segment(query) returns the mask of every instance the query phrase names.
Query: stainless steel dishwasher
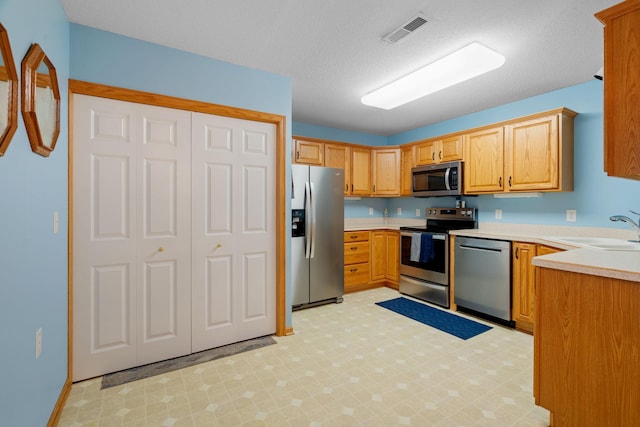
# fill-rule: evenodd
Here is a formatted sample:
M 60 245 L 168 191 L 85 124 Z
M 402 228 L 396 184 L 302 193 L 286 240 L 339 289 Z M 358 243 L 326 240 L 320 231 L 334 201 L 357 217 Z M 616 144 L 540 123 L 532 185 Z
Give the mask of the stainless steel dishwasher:
M 468 309 L 506 321 L 511 323 L 511 243 L 507 241 L 485 239 L 457 236 L 455 240 L 454 255 L 454 301 L 459 307 Z

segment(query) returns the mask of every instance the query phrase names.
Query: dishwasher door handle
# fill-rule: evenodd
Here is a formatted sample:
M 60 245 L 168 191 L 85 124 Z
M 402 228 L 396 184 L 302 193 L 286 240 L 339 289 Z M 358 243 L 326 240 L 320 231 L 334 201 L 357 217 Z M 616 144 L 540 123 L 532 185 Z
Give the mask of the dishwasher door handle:
M 503 252 L 503 249 L 499 248 L 494 248 L 484 247 L 465 245 L 459 245 L 460 248 L 463 249 L 473 250 L 480 251 Z

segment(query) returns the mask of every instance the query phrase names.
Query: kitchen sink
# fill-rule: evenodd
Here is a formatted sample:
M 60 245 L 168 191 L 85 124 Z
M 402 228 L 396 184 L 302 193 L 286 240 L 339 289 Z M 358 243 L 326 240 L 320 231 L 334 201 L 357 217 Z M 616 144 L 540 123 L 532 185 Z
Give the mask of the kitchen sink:
M 640 242 L 629 241 L 620 239 L 601 237 L 586 237 L 574 236 L 566 237 L 548 236 L 543 239 L 560 243 L 576 246 L 603 250 L 620 251 L 640 251 Z

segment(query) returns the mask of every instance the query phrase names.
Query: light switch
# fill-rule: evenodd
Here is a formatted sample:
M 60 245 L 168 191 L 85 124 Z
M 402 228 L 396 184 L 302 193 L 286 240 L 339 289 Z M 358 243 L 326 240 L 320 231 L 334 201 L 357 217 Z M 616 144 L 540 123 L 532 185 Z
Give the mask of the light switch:
M 495 212 L 495 218 L 498 219 L 502 219 L 502 210 L 500 209 L 496 209 Z
M 374 210 L 371 206 L 369 209 L 369 215 L 373 215 L 374 211 Z
M 402 215 L 402 208 L 398 207 L 397 210 L 397 215 L 400 216 Z
M 54 234 L 58 234 L 59 228 L 59 216 L 58 211 L 54 211 L 53 214 L 53 232 Z
M 566 210 L 566 221 L 569 222 L 576 222 L 577 215 L 577 211 L 575 210 Z
M 421 212 L 420 208 L 416 208 L 416 217 L 420 217 L 421 213 Z

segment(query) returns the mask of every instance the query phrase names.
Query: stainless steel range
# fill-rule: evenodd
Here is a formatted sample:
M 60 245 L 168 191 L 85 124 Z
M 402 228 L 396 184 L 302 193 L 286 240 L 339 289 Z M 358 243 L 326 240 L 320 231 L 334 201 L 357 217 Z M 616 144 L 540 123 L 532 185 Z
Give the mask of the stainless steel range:
M 401 227 L 401 255 L 399 292 L 448 308 L 450 307 L 449 274 L 449 231 L 452 230 L 477 228 L 476 208 L 426 208 L 426 227 Z

